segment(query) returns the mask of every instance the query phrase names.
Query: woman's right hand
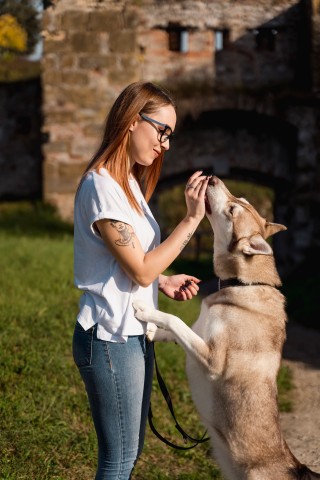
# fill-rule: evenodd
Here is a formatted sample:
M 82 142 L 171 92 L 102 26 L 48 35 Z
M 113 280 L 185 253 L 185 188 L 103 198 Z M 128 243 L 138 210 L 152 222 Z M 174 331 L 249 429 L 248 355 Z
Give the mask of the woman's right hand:
M 187 208 L 188 211 L 187 216 L 202 219 L 205 214 L 205 194 L 206 190 L 210 177 L 202 175 L 202 171 L 196 171 L 189 179 L 186 186 L 185 191 L 185 196 Z

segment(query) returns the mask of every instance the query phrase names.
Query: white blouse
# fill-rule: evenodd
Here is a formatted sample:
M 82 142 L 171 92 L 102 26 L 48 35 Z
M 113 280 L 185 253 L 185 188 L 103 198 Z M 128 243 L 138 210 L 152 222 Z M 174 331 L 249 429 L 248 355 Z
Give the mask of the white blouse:
M 160 244 L 160 230 L 145 200 L 137 182 L 133 179 L 129 180 L 132 191 L 139 204 L 143 208 L 144 215 L 139 215 L 137 211 L 132 208 L 124 192 L 120 186 L 110 175 L 106 169 L 100 169 L 100 174 L 94 171 L 87 174 L 83 180 L 76 196 L 74 211 L 74 282 L 76 287 L 83 291 L 79 305 L 80 309 L 77 319 L 85 330 L 98 323 L 97 338 L 108 341 L 125 342 L 128 335 L 139 335 L 145 332 L 145 325 L 135 318 L 132 303 L 134 298 L 138 298 L 157 308 L 158 300 L 158 279 L 147 287 L 142 287 L 132 281 L 122 269 L 120 265 L 110 252 L 101 237 L 93 226 L 96 221 L 102 219 L 113 219 L 131 225 L 145 252 L 152 250 Z

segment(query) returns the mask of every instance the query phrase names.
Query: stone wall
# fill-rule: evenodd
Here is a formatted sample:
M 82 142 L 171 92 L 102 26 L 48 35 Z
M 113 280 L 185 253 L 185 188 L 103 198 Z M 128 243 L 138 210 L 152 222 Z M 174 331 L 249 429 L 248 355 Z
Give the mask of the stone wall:
M 73 195 L 82 171 L 95 150 L 106 114 L 115 98 L 126 84 L 139 79 L 138 62 L 135 55 L 137 14 L 135 7 L 125 12 L 124 2 L 118 2 L 114 5 L 110 4 L 100 8 L 88 5 L 88 2 L 77 2 L 59 1 L 55 8 L 46 10 L 44 21 L 45 36 L 42 80 L 45 100 L 43 105 L 44 117 L 44 131 L 48 133 L 49 140 L 44 149 L 46 159 L 44 171 L 44 191 L 45 199 L 57 205 L 64 217 L 70 218 L 72 214 Z
M 182 110 L 182 114 L 214 101 L 213 87 L 238 89 L 249 88 L 261 88 L 271 85 L 298 83 L 297 66 L 298 61 L 296 28 L 299 22 L 300 7 L 295 0 L 261 2 L 257 5 L 251 1 L 240 2 L 196 1 L 167 2 L 81 1 L 60 0 L 56 2 L 56 6 L 46 11 L 44 21 L 44 35 L 45 39 L 42 78 L 44 94 L 44 131 L 49 134 L 49 141 L 45 148 L 44 193 L 46 199 L 60 206 L 64 215 L 71 216 L 72 196 L 80 174 L 95 149 L 107 111 L 114 99 L 127 84 L 138 79 L 144 79 L 164 83 L 175 91 L 185 92 L 188 98 L 186 111 Z M 277 31 L 277 55 L 271 55 L 269 51 L 257 51 L 255 47 L 256 28 L 265 24 Z M 189 34 L 189 49 L 185 53 L 168 50 L 168 28 L 177 24 Z M 217 30 L 228 30 L 228 49 L 215 53 L 215 34 Z M 193 102 L 189 100 L 194 94 L 203 96 Z
M 319 64 L 317 54 L 320 48 L 318 0 L 216 1 L 157 1 L 57 0 L 55 7 L 47 9 L 44 19 L 44 53 L 42 68 L 44 131 L 49 137 L 44 149 L 44 198 L 57 206 L 64 217 L 72 218 L 74 192 L 82 172 L 97 147 L 106 115 L 115 98 L 128 83 L 142 79 L 162 84 L 171 90 L 178 103 L 177 141 L 166 157 L 159 188 L 169 184 L 193 169 L 206 168 L 222 176 L 254 180 L 272 186 L 276 192 L 275 217 L 290 228 L 285 240 L 275 240 L 283 267 L 288 268 L 302 259 L 305 251 L 312 246 L 319 246 L 320 226 L 313 205 L 319 204 Z

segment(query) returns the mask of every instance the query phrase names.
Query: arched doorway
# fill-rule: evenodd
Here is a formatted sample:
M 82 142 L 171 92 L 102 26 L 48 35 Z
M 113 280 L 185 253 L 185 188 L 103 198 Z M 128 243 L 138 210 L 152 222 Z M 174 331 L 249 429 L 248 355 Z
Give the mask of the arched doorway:
M 291 210 L 294 202 L 297 132 L 296 128 L 286 122 L 270 116 L 254 112 L 237 110 L 216 110 L 202 113 L 197 119 L 185 118 L 178 128 L 175 143 L 166 155 L 162 173 L 153 204 L 157 208 L 157 196 L 163 191 L 187 180 L 190 174 L 196 170 L 203 170 L 209 174 L 215 174 L 221 178 L 249 182 L 269 188 L 274 192 L 273 213 L 273 221 L 285 224 L 288 228 L 287 232 L 275 236 L 273 240 L 273 246 L 280 273 L 285 273 L 292 263 L 290 244 L 292 239 L 292 232 L 290 232 Z

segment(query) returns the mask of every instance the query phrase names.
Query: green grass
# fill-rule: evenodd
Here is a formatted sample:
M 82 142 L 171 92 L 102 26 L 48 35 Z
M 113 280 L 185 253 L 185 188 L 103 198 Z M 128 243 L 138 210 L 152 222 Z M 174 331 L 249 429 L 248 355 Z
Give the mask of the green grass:
M 84 388 L 72 358 L 71 347 L 73 328 L 78 306 L 79 292 L 73 287 L 73 248 L 72 227 L 62 222 L 50 207 L 37 203 L 0 204 L 0 392 L 0 480 L 91 480 L 94 475 L 96 460 L 96 442 Z M 133 480 L 182 480 L 221 479 L 219 471 L 211 459 L 208 442 L 186 452 L 173 450 L 161 443 L 150 431 L 148 426 L 145 448 L 136 468 Z M 176 344 L 157 344 L 156 348 L 159 367 L 172 396 L 178 420 L 191 436 L 200 436 L 204 431 L 191 400 L 184 369 L 184 351 Z M 157 385 L 154 380 L 152 401 L 156 427 L 167 437 L 179 445 L 183 442 L 174 425 Z M 173 302 L 160 294 L 160 308 L 178 314 L 191 325 L 197 316 L 200 305 L 200 297 L 188 302 Z M 211 275 L 211 262 L 189 262 L 185 261 L 175 263 L 174 267 L 199 276 L 204 279 Z M 283 370 L 284 385 L 291 376 Z

